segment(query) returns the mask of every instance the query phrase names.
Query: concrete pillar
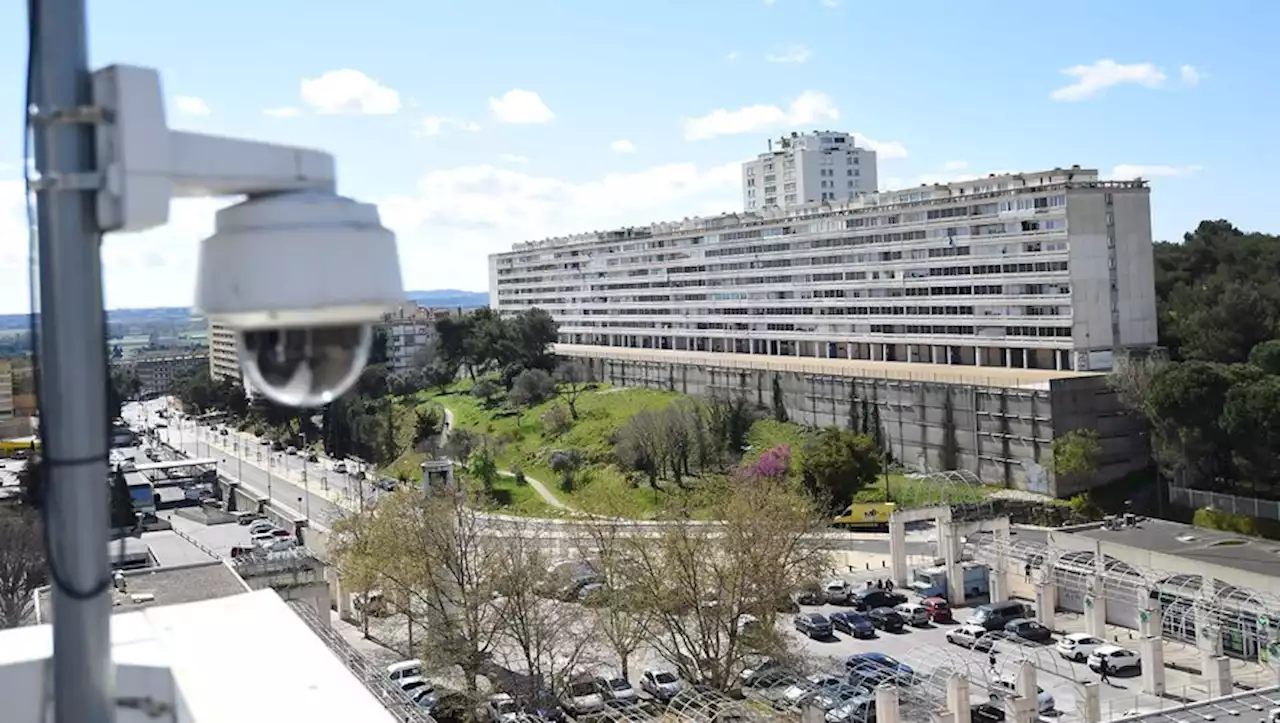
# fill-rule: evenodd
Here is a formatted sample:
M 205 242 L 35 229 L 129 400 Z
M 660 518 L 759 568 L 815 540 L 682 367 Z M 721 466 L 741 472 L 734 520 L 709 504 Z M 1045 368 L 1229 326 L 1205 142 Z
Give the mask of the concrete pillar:
M 930 359 L 932 364 L 938 364 L 938 358 L 939 356 L 938 351 L 938 347 L 932 345 L 928 348 L 930 348 Z
M 334 575 L 335 584 L 334 585 L 337 602 L 337 610 L 340 619 L 349 619 L 352 613 L 351 608 L 351 596 L 344 583 L 341 577 L 337 576 L 336 569 L 331 568 L 330 572 Z
M 1024 660 L 1019 664 L 1016 683 L 1016 694 L 1005 699 L 1005 714 L 1007 723 L 1036 723 L 1038 719 L 1038 687 L 1035 668 L 1030 661 Z
M 898 689 L 895 685 L 884 684 L 877 687 L 875 693 L 875 717 L 876 723 L 900 723 L 900 715 Z
M 1157 636 L 1148 636 L 1141 639 L 1139 647 L 1142 681 L 1142 691 L 1147 694 L 1155 696 L 1163 696 L 1165 691 L 1165 670 L 1163 658 L 1163 640 Z
M 1218 656 L 1206 662 L 1202 674 L 1207 683 L 1209 697 L 1214 698 L 1229 695 L 1233 689 L 1229 658 L 1225 656 Z
M 909 571 L 907 569 L 907 549 L 905 537 L 905 524 L 898 515 L 892 514 L 889 521 L 890 542 L 891 576 L 898 589 L 907 587 Z
M 1089 634 L 1107 640 L 1106 629 L 1106 602 L 1102 595 L 1102 582 L 1101 577 L 1095 574 L 1094 579 L 1089 582 L 1089 588 L 1086 592 L 1084 600 L 1085 631 Z
M 965 601 L 965 596 L 961 549 L 958 533 L 957 526 L 949 520 L 938 519 L 937 523 L 939 527 L 939 540 L 946 573 L 948 590 L 948 602 L 953 607 L 962 606 Z
M 997 552 L 995 561 L 989 572 L 990 601 L 994 603 L 1006 601 L 1009 597 L 1008 560 L 1006 554 L 1011 545 L 1009 528 L 1005 525 L 1001 525 L 994 530 L 993 537 Z
M 1141 610 L 1140 615 L 1140 627 L 1139 631 L 1142 636 L 1159 638 L 1163 636 L 1162 612 L 1158 604 L 1154 604 L 1148 596 L 1147 602 L 1152 606 Z
M 1081 700 L 1078 707 L 1082 717 L 1082 723 L 1101 723 L 1102 719 L 1101 700 L 1099 685 L 1097 681 L 1087 681 L 1081 684 Z
M 954 673 L 948 678 L 947 689 L 947 705 L 950 716 L 950 720 L 954 723 L 971 723 L 971 706 L 968 680 L 958 673 Z
M 1012 367 L 1012 350 L 1009 348 L 1003 348 L 1004 367 Z
M 1035 590 L 1035 605 L 1036 617 L 1039 622 L 1052 630 L 1056 630 L 1056 608 L 1057 588 L 1055 584 L 1046 582 L 1036 583 Z

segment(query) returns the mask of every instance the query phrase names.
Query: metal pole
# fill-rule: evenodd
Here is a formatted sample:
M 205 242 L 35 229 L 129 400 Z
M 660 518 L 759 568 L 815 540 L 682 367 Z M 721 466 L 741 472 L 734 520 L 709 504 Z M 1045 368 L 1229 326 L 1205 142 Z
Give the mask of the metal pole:
M 92 189 L 76 183 L 95 171 L 94 130 L 75 114 L 92 106 L 85 0 L 39 0 L 34 5 L 33 102 L 38 111 L 34 132 L 36 167 L 43 185 L 37 190 L 40 294 L 39 392 L 46 495 L 47 553 L 53 585 L 53 657 L 54 720 L 58 723 L 111 723 L 114 719 L 114 675 L 110 643 L 110 569 L 108 555 L 108 444 L 106 346 L 100 253 L 101 236 L 96 219 Z

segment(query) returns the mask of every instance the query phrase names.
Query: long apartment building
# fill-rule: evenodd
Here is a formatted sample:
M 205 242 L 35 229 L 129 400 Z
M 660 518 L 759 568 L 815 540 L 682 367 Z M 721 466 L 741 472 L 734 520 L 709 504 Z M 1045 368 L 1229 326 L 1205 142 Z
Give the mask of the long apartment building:
M 514 244 L 512 251 L 490 256 L 490 303 L 505 314 L 540 306 L 558 320 L 560 343 L 594 346 L 1077 371 L 1109 370 L 1116 351 L 1153 347 L 1157 340 L 1149 189 L 1145 181 L 1100 181 L 1097 171 L 1073 167 L 861 195 L 849 201 L 762 210 Z

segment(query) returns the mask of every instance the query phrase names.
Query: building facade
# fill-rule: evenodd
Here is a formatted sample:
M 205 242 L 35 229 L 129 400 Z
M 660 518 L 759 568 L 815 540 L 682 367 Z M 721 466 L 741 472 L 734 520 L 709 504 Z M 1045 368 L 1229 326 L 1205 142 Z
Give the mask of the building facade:
M 169 351 L 159 351 L 136 355 L 128 359 L 113 362 L 112 367 L 126 369 L 133 373 L 139 381 L 139 395 L 145 399 L 175 393 L 174 382 L 187 376 L 195 369 L 210 363 L 208 354 L 204 352 L 180 353 Z
M 743 164 L 743 208 L 749 212 L 775 207 L 785 209 L 815 203 L 849 201 L 860 195 L 877 191 L 877 160 L 875 151 L 857 146 L 852 134 L 830 131 L 806 133 L 794 133 L 769 143 L 769 151 Z
M 1100 181 L 1095 170 L 1072 167 L 865 195 L 852 201 L 722 216 L 516 244 L 512 251 L 490 256 L 490 303 L 504 315 L 540 306 L 557 319 L 561 344 L 914 363 L 1084 371 L 1109 369 L 1118 351 L 1153 348 L 1157 341 L 1149 189 L 1144 181 Z
M 211 378 L 216 381 L 228 378 L 241 381 L 243 375 L 238 359 L 238 335 L 228 327 L 209 322 L 208 342 L 209 340 L 208 361 Z
M 382 323 L 377 327 L 385 333 L 387 340 L 388 368 L 395 372 L 415 367 L 415 360 L 434 340 L 436 335 L 435 322 L 449 314 L 448 310 L 427 308 L 411 301 L 407 301 L 391 312 L 384 315 Z

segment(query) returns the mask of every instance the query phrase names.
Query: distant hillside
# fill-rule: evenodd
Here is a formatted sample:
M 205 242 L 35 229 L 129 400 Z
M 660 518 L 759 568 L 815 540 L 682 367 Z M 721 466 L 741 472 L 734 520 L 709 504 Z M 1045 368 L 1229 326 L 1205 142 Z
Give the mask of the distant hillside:
M 454 308 L 461 307 L 465 309 L 488 306 L 489 302 L 488 292 L 475 292 L 447 289 L 441 290 L 411 291 L 407 293 L 407 298 L 423 306 L 438 308 Z

